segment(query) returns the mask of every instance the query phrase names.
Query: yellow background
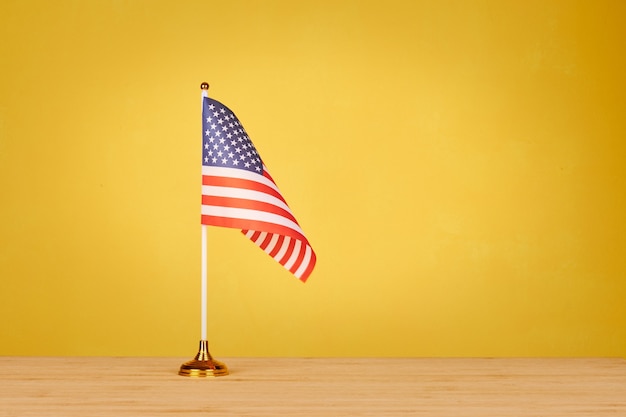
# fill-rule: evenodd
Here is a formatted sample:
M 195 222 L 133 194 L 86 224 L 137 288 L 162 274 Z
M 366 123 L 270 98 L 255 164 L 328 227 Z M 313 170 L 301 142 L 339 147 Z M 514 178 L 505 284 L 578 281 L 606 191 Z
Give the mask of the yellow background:
M 318 267 L 304 285 L 235 230 L 209 228 L 209 342 L 214 356 L 626 356 L 626 25 L 625 1 L 319 1 L 1 1 L 0 6 L 0 355 L 194 355 L 200 335 L 200 82 L 211 83 L 210 95 L 232 108 L 239 116 L 317 253 Z

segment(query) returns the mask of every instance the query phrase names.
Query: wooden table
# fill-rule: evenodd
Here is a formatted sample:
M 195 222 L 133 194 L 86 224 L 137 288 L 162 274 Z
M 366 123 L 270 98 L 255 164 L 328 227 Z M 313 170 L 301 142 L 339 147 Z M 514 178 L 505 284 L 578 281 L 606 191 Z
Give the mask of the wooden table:
M 626 360 L 602 358 L 518 359 L 463 359 L 439 358 L 387 359 L 338 358 L 334 359 L 254 358 L 219 358 L 228 365 L 231 374 L 223 377 L 196 379 L 177 375 L 178 367 L 190 358 L 68 357 L 0 357 L 0 417 L 43 416 L 119 417 L 128 416 L 311 416 L 320 417 L 343 416 L 495 416 L 499 417 L 514 416 L 626 416 Z

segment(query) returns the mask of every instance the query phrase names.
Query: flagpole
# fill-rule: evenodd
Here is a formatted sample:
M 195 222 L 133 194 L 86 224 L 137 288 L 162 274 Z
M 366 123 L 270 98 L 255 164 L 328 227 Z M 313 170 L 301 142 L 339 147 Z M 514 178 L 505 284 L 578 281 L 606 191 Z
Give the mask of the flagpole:
M 201 226 L 201 328 L 201 339 L 198 353 L 193 360 L 184 363 L 180 368 L 179 375 L 183 376 L 198 377 L 221 376 L 228 375 L 228 370 L 225 364 L 212 358 L 208 350 L 207 329 L 207 295 L 208 291 L 207 278 L 207 226 L 203 224 Z M 205 82 L 201 83 L 202 95 L 202 110 L 204 107 L 204 97 L 208 97 L 208 92 L 209 84 Z
M 207 339 L 207 293 L 208 289 L 207 282 L 207 225 L 201 225 L 202 236 L 201 239 L 201 248 L 202 252 L 201 261 L 201 340 L 206 341 Z
M 201 302 L 201 341 L 207 341 L 207 303 L 208 305 L 207 296 L 208 289 L 207 280 L 207 226 L 203 224 L 201 226 Z M 201 115 L 204 103 L 204 98 L 208 96 L 208 91 L 209 85 L 205 81 L 201 85 Z

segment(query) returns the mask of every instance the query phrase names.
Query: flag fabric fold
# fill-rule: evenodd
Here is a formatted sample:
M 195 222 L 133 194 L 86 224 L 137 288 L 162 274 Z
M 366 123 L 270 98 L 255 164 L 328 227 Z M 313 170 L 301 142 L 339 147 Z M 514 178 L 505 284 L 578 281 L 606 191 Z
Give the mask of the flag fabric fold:
M 316 263 L 316 256 L 303 232 L 239 120 L 231 110 L 223 104 L 208 97 L 204 90 L 202 105 L 202 124 L 203 130 L 202 153 L 202 191 L 201 224 L 240 229 L 242 233 L 300 280 L 305 283 Z

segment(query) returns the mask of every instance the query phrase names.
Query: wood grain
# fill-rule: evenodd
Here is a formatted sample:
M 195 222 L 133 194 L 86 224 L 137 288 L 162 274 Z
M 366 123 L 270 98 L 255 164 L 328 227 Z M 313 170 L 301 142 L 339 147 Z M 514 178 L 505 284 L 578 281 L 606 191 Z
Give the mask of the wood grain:
M 543 359 L 431 358 L 393 359 L 336 358 L 332 359 L 262 358 L 220 358 L 228 365 L 231 375 L 217 378 L 195 379 L 177 376 L 178 366 L 190 358 L 0 357 L 0 416 L 82 416 L 181 416 L 420 416 L 626 416 L 626 360 L 613 358 L 549 358 Z

